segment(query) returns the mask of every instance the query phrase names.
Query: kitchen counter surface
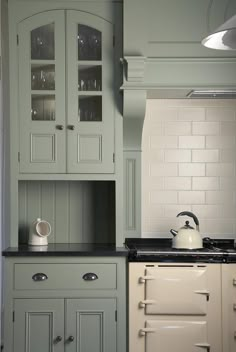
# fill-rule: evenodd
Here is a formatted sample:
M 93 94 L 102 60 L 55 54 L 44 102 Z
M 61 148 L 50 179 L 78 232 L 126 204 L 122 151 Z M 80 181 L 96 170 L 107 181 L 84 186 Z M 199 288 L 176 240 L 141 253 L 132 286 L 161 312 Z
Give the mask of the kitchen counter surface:
M 115 247 L 114 245 L 96 244 L 48 244 L 48 246 L 35 246 L 21 245 L 18 247 L 9 247 L 5 249 L 1 254 L 6 257 L 27 256 L 27 257 L 34 256 L 46 257 L 47 256 L 108 256 L 128 256 L 128 250 L 124 247 Z

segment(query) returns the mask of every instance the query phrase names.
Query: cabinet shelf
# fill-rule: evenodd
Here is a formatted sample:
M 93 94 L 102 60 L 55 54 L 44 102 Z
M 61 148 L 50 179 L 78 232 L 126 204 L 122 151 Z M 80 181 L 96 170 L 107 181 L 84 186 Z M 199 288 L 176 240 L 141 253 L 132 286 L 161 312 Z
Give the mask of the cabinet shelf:
M 88 96 L 102 96 L 102 92 L 100 91 L 79 91 L 78 94 L 81 98 Z
M 45 95 L 49 96 L 47 95 L 55 95 L 55 90 L 31 90 L 31 95 L 45 96 Z
M 102 61 L 88 60 L 80 60 L 77 62 L 79 66 L 102 66 Z

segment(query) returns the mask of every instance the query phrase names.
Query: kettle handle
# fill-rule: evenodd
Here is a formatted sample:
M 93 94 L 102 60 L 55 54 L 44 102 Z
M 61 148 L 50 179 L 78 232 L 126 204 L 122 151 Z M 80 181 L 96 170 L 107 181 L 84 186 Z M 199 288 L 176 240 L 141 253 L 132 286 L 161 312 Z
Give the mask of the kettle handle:
M 187 211 L 182 211 L 184 212 L 180 212 L 177 216 L 177 217 L 186 215 L 187 216 L 192 217 L 196 225 L 197 230 L 199 231 L 199 221 L 196 215 L 191 212 Z

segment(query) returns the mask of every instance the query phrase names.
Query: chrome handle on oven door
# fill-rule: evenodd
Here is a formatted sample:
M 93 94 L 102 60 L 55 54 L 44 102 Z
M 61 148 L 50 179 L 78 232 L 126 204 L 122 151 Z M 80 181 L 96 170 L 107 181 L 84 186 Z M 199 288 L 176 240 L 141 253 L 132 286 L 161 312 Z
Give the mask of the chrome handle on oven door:
M 36 282 L 40 281 L 44 281 L 48 279 L 48 276 L 46 274 L 42 273 L 37 273 L 32 276 L 33 281 L 37 281 Z
M 141 308 L 145 308 L 146 305 L 150 304 L 154 304 L 157 302 L 154 300 L 143 300 L 139 302 L 139 307 Z
M 98 279 L 98 276 L 94 273 L 87 273 L 83 275 L 83 279 L 86 281 L 93 281 Z
M 208 351 L 206 352 L 210 352 L 210 344 L 206 343 L 196 343 L 195 346 L 197 347 L 204 348 Z
M 145 336 L 147 332 L 148 333 L 152 333 L 156 332 L 156 329 L 154 328 L 142 328 L 141 330 L 140 328 L 139 335 L 141 336 Z
M 146 280 L 153 280 L 156 278 L 154 276 L 148 275 L 150 276 L 147 275 L 145 276 L 141 276 L 139 279 L 139 283 L 145 283 Z

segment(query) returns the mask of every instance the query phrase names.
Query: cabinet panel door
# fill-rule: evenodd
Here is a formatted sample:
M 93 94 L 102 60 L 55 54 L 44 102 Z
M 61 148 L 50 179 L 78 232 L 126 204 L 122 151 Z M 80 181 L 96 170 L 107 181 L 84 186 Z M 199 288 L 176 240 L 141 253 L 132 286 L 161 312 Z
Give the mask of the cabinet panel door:
M 14 352 L 64 352 L 64 299 L 16 299 L 15 304 L 14 338 Z M 59 335 L 63 339 L 59 341 Z
M 50 11 L 35 15 L 23 21 L 19 25 L 19 103 L 20 125 L 20 172 L 39 173 L 53 172 L 58 173 L 65 172 L 65 72 L 65 28 L 64 11 L 59 10 L 57 11 Z
M 116 323 L 115 319 L 116 303 L 116 299 L 104 299 L 68 299 L 66 309 L 66 352 L 116 352 Z M 70 341 L 69 336 L 74 337 L 74 341 Z
M 113 157 L 114 149 L 114 119 L 113 70 L 113 32 L 111 23 L 90 14 L 77 11 L 68 11 L 67 14 L 67 69 L 68 75 L 67 79 L 68 95 L 67 113 L 68 121 L 68 137 L 67 164 L 68 172 L 91 173 L 114 173 L 114 167 Z

